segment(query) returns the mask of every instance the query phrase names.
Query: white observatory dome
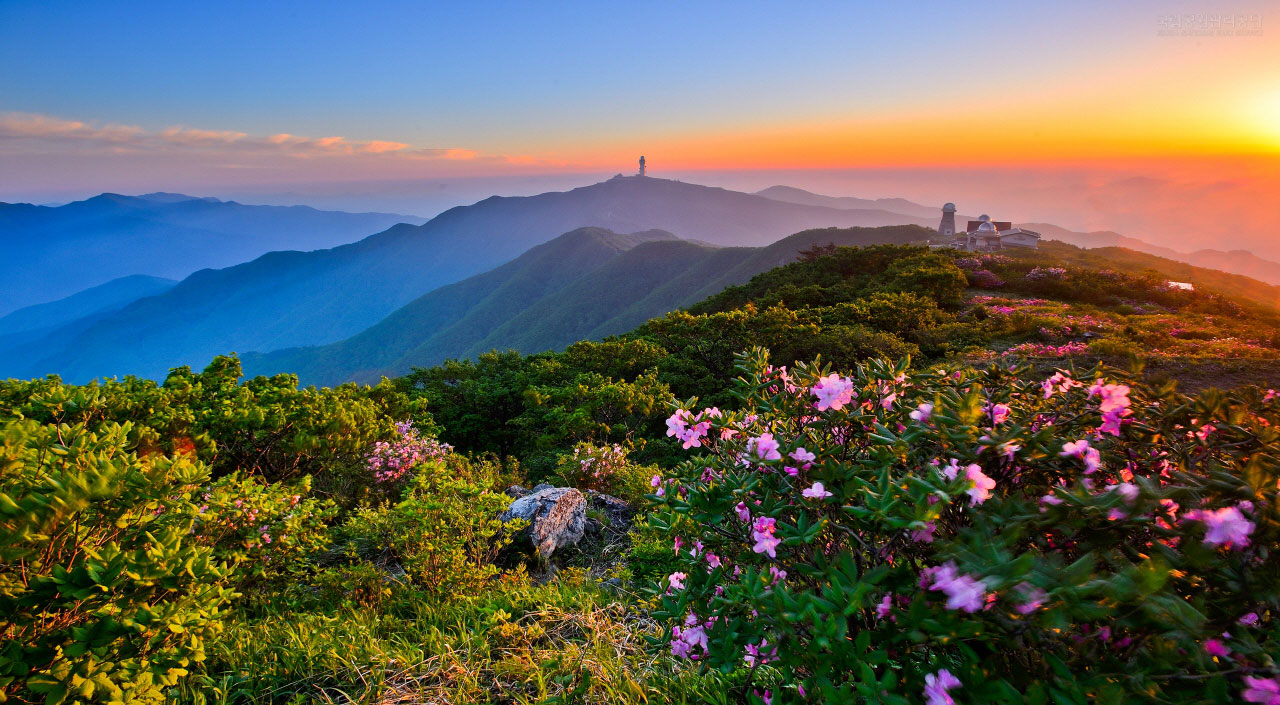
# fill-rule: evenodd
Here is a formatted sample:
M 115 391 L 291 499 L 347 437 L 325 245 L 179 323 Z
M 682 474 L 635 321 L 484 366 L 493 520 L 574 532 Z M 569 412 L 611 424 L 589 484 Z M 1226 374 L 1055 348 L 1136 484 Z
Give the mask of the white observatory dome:
M 978 220 L 982 222 L 986 223 L 990 221 L 990 217 L 986 214 L 983 214 L 979 216 Z
M 977 229 L 978 232 L 996 232 L 996 227 L 988 220 L 982 222 Z
M 952 213 L 956 212 L 956 207 L 954 203 L 948 202 L 943 207 L 943 212 L 952 212 Z

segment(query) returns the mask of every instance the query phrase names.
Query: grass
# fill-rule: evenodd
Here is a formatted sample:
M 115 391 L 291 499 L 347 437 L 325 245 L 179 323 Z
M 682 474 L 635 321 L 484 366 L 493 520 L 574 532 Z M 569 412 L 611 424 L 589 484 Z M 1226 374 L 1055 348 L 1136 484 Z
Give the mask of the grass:
M 410 592 L 403 592 L 378 609 L 349 604 L 330 610 L 275 608 L 256 615 L 241 613 L 210 648 L 207 703 L 488 703 L 599 702 L 622 703 L 717 703 L 723 696 L 715 675 L 702 675 L 649 648 L 646 639 L 660 633 L 642 603 L 601 588 L 581 570 L 566 569 L 545 585 L 532 585 L 522 573 L 505 577 L 481 597 L 433 604 Z M 187 701 L 200 700 L 193 689 Z

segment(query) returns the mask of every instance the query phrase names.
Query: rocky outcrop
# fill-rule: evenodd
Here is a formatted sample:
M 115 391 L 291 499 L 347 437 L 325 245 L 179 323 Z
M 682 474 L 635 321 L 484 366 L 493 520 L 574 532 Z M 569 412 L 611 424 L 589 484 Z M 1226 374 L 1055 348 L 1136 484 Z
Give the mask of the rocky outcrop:
M 636 510 L 631 504 L 619 498 L 592 490 L 588 490 L 586 494 L 589 508 L 597 513 L 607 521 L 608 525 L 622 531 L 629 529 L 632 523 Z
M 536 491 L 517 497 L 500 517 L 502 521 L 517 519 L 527 520 L 529 524 L 523 531 L 529 538 L 540 557 L 547 559 L 556 551 L 566 546 L 576 545 L 583 537 L 585 530 L 587 502 L 581 492 L 572 488 L 540 487 Z M 507 490 L 507 494 L 518 494 L 522 488 L 514 487 Z

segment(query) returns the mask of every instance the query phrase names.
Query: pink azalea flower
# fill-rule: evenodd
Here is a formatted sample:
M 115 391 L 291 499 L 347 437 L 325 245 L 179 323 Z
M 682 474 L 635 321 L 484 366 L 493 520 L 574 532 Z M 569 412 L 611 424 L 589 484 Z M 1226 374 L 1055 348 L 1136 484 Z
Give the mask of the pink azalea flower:
M 883 398 L 880 403 L 884 410 L 889 410 L 897 397 L 897 392 L 891 393 Z
M 926 425 L 930 420 L 934 405 L 930 403 L 921 403 L 914 411 L 910 412 L 909 416 L 913 420 Z
M 1016 610 L 1019 614 L 1026 615 L 1035 611 L 1043 605 L 1048 596 L 1046 592 L 1042 589 L 1025 582 L 1023 582 L 1014 588 L 1021 594 L 1024 601 L 1016 606 Z
M 670 647 L 672 655 L 678 658 L 690 658 L 691 656 L 689 644 L 683 640 L 682 635 L 683 630 L 679 627 L 673 627 L 673 637 L 670 642 Z
M 954 700 L 947 691 L 959 687 L 963 684 L 946 669 L 942 669 L 934 674 L 927 674 L 925 680 L 924 694 L 926 705 L 954 705 Z
M 1223 658 L 1230 654 L 1231 649 L 1225 645 L 1222 641 L 1216 638 L 1211 638 L 1206 640 L 1203 646 L 1206 653 L 1214 657 Z
M 1212 546 L 1224 546 L 1228 548 L 1243 548 L 1249 544 L 1249 536 L 1255 528 L 1255 524 L 1247 520 L 1237 507 L 1228 507 L 1215 510 L 1201 510 L 1192 518 L 1197 518 L 1205 524 L 1206 528 L 1205 544 Z
M 1076 457 L 1082 459 L 1085 465 L 1085 474 L 1090 474 L 1100 468 L 1101 464 L 1100 453 L 1097 449 L 1090 447 L 1088 440 L 1082 439 L 1077 441 L 1068 442 L 1063 445 L 1063 450 L 1058 454 L 1062 457 Z
M 1239 624 L 1246 626 L 1252 626 L 1257 624 L 1259 620 L 1259 615 L 1255 612 L 1250 612 L 1241 617 L 1238 621 Z
M 772 648 L 768 648 L 768 643 L 767 639 L 763 639 L 758 646 L 750 643 L 745 647 L 747 653 L 744 660 L 748 666 L 753 666 L 757 664 L 764 665 L 777 659 L 777 654 L 776 647 Z
M 1011 409 L 1007 404 L 998 403 L 989 408 L 993 426 L 1002 424 L 1009 416 Z
M 1075 387 L 1083 386 L 1082 383 L 1074 380 L 1069 376 L 1059 371 L 1041 383 L 1045 399 L 1051 398 L 1055 392 L 1066 392 Z
M 808 451 L 803 447 L 798 447 L 788 456 L 800 463 L 811 463 L 816 459 L 816 455 Z
M 762 517 L 757 519 L 753 527 L 753 538 L 756 542 L 753 548 L 754 553 L 765 553 L 771 558 L 776 556 L 776 548 L 782 541 L 774 536 L 776 529 L 776 520 L 768 517 Z
M 775 585 L 779 583 L 784 582 L 787 576 L 787 571 L 779 569 L 774 565 L 769 565 L 770 570 L 771 582 Z
M 802 495 L 807 498 L 822 500 L 833 495 L 830 492 L 825 490 L 823 483 L 819 482 L 815 482 L 810 488 L 802 491 Z
M 890 615 L 892 607 L 892 593 L 887 593 L 876 607 L 876 612 L 877 618 L 882 619 Z
M 735 508 L 736 513 L 739 520 L 745 522 L 749 522 L 751 519 L 751 515 L 746 503 L 740 501 Z
M 911 538 L 913 541 L 927 543 L 931 543 L 934 539 L 933 535 L 936 529 L 936 524 L 932 520 L 925 523 L 924 528 L 916 530 L 912 533 Z
M 748 452 L 752 454 L 757 458 L 761 460 L 778 460 L 782 457 L 779 451 L 779 445 L 771 433 L 764 433 L 758 437 L 749 439 L 747 444 Z
M 1262 400 L 1263 403 L 1268 403 L 1280 396 L 1275 389 L 1268 389 L 1264 396 Z
M 674 551 L 677 555 L 679 553 L 683 545 L 683 540 L 679 535 L 674 538 Z
M 972 613 L 982 609 L 986 600 L 985 585 L 981 582 L 968 575 L 958 574 L 953 561 L 927 571 L 931 584 L 928 589 L 944 592 L 948 597 L 946 604 L 948 609 L 957 609 Z
M 959 470 L 959 461 L 953 457 L 946 466 L 939 469 L 948 480 L 954 480 L 958 474 Z
M 675 572 L 668 576 L 668 581 L 670 589 L 675 590 L 683 590 L 685 586 L 683 581 L 688 577 L 684 572 Z
M 991 495 L 990 490 L 995 488 L 996 484 L 994 480 L 983 473 L 981 467 L 976 464 L 970 464 L 966 470 L 966 478 L 974 483 L 973 487 L 966 491 L 970 496 L 972 505 L 978 505 L 989 499 Z
M 1132 504 L 1138 496 L 1140 491 L 1138 487 L 1132 483 L 1128 482 L 1124 482 L 1116 485 L 1110 485 L 1106 489 L 1116 491 L 1123 499 L 1127 503 Z
M 1280 678 L 1259 678 L 1245 675 L 1244 680 L 1247 687 L 1241 695 L 1246 702 L 1259 703 L 1266 705 L 1280 705 Z
M 853 398 L 852 381 L 832 373 L 822 378 L 812 387 L 811 392 L 817 398 L 816 407 L 817 411 L 824 411 L 828 409 L 841 410 L 846 404 L 850 404 Z

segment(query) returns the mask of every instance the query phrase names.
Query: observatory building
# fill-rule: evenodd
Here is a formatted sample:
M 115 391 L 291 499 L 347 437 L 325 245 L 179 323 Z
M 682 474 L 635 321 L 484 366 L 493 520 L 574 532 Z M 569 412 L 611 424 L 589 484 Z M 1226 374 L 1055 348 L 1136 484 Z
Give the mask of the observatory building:
M 1024 247 L 1037 249 L 1041 235 L 1033 231 L 1014 227 L 1010 221 L 992 221 L 988 215 L 983 214 L 976 220 L 969 220 L 964 231 L 957 234 L 955 220 L 956 206 L 952 203 L 946 203 L 942 209 L 942 217 L 938 230 L 938 240 L 931 244 L 936 247 L 947 247 L 971 251 L 993 251 L 1013 247 Z

